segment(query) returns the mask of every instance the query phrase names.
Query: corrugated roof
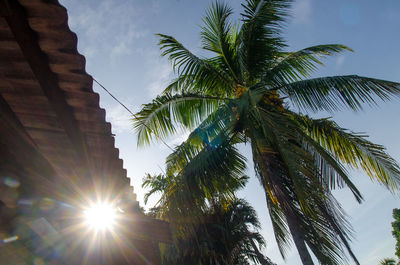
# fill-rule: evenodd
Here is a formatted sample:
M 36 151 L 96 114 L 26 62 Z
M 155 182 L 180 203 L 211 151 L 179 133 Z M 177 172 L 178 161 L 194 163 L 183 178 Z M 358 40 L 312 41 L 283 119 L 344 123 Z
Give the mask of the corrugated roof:
M 12 110 L 45 159 L 47 159 L 58 175 L 57 183 L 73 187 L 78 192 L 92 192 L 96 189 L 109 191 L 113 195 L 126 191 L 130 186 L 126 171 L 123 167 L 123 162 L 119 157 L 119 151 L 115 146 L 115 140 L 111 130 L 111 124 L 105 120 L 105 110 L 99 107 L 99 95 L 93 91 L 92 77 L 85 71 L 85 59 L 77 50 L 77 35 L 69 30 L 66 9 L 55 0 L 29 0 L 7 1 L 1 0 L 0 35 L 0 93 Z

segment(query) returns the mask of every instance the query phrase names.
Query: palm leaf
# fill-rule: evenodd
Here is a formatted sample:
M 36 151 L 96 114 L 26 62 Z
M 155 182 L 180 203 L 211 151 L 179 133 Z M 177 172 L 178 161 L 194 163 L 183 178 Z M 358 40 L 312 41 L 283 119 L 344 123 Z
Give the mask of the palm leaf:
M 396 261 L 394 259 L 390 258 L 386 258 L 381 260 L 380 261 L 379 265 L 396 265 Z
M 317 181 L 317 177 L 324 177 L 325 172 L 320 172 L 320 165 L 316 164 L 315 155 L 307 148 L 301 144 L 296 124 L 292 123 L 286 115 L 262 108 L 258 108 L 258 112 L 253 115 L 255 120 L 262 118 L 264 125 L 260 123 L 259 136 L 253 132 L 251 136 L 253 148 L 253 157 L 255 161 L 256 171 L 261 176 L 260 181 L 265 190 L 269 209 L 275 231 L 275 235 L 281 252 L 284 257 L 287 246 L 289 246 L 288 231 L 286 227 L 287 217 L 291 215 L 290 232 L 299 234 L 322 263 L 327 264 L 340 264 L 345 257 L 341 248 L 342 244 L 348 249 L 350 254 L 355 259 L 348 242 L 349 236 L 347 223 L 344 218 L 342 212 L 336 203 L 332 202 L 328 190 Z M 325 152 L 321 155 L 324 160 L 329 158 L 326 164 L 333 163 L 333 168 L 338 170 L 357 196 L 360 196 L 358 191 L 347 178 L 339 164 Z M 266 139 L 270 146 L 270 151 L 258 146 L 261 139 Z M 320 154 L 321 150 L 307 139 L 308 143 Z M 251 127 L 257 128 L 257 124 Z
M 335 189 L 337 184 L 338 187 L 342 187 L 345 185 L 350 188 L 351 191 L 355 197 L 358 202 L 362 202 L 362 195 L 350 179 L 350 178 L 340 162 L 333 156 L 331 152 L 327 151 L 321 144 L 308 134 L 308 131 L 304 132 L 303 125 L 304 120 L 302 116 L 292 112 L 291 112 L 291 117 L 297 121 L 300 121 L 300 126 L 297 131 L 301 138 L 303 148 L 309 153 L 313 156 L 317 171 L 317 174 L 320 179 L 320 183 L 329 189 Z
M 287 225 L 285 216 L 284 214 L 278 206 L 272 202 L 272 201 L 268 195 L 266 195 L 267 205 L 270 217 L 270 219 L 272 223 L 274 233 L 277 244 L 282 257 L 285 259 L 287 254 L 287 252 L 290 248 L 292 242 L 290 237 L 290 233 Z
M 342 187 L 345 185 L 349 188 L 358 202 L 361 203 L 363 198 L 360 192 L 351 180 L 346 171 L 340 163 L 328 152 L 316 142 L 312 139 L 303 134 L 303 146 L 314 158 L 314 162 L 317 170 L 316 174 L 319 178 L 321 184 L 330 189 L 335 189 L 337 184 L 338 187 Z
M 234 95 L 233 91 L 229 85 L 225 82 L 221 82 L 221 80 L 208 75 L 203 75 L 199 76 L 195 75 L 181 75 L 176 78 L 164 89 L 163 94 L 173 94 L 196 93 L 200 93 L 205 95 L 221 97 L 230 97 Z
M 184 189 L 188 195 L 186 198 L 182 198 L 184 205 L 196 198 L 208 199 L 217 194 L 223 197 L 234 197 L 234 191 L 244 186 L 247 179 L 244 175 L 244 171 L 246 167 L 245 157 L 240 154 L 232 144 L 234 137 L 222 133 L 210 139 L 208 143 L 202 138 L 194 139 L 199 135 L 190 137 L 187 141 L 176 147 L 174 152 L 167 157 L 167 174 L 173 176 L 180 190 Z M 172 196 L 170 199 L 165 200 L 174 200 Z
M 393 191 L 399 189 L 400 181 L 400 170 L 399 166 L 394 159 L 387 154 L 383 146 L 368 141 L 366 135 L 349 132 L 337 125 L 334 121 L 327 119 L 312 119 L 304 115 L 299 121 L 308 134 L 324 148 L 333 154 L 335 158 L 355 168 L 361 168 L 367 173 L 370 178 L 375 180 L 384 185 L 389 189 Z
M 216 53 L 221 60 L 220 69 L 225 69 L 225 72 L 229 73 L 235 81 L 236 83 L 240 83 L 239 79 L 240 71 L 235 63 L 236 46 L 235 48 L 236 41 L 235 37 L 231 37 L 231 33 L 234 32 L 234 28 L 228 21 L 229 16 L 232 14 L 232 9 L 227 6 L 227 4 L 215 2 L 206 13 L 206 15 L 203 19 L 204 25 L 200 34 L 202 42 L 202 48 L 209 51 Z
M 250 82 L 264 74 L 264 71 L 267 67 L 269 63 L 275 56 L 279 49 L 285 45 L 280 36 L 282 23 L 283 23 L 288 15 L 288 10 L 292 1 L 288 0 L 247 0 L 245 4 L 241 4 L 244 8 L 244 12 L 241 14 L 243 23 L 239 34 L 241 44 L 238 53 L 240 65 L 243 65 L 242 71 L 246 72 L 247 78 L 246 85 L 250 85 Z
M 166 162 L 167 170 L 170 174 L 175 174 L 181 170 L 186 164 L 202 150 L 206 148 L 213 148 L 212 143 L 221 143 L 221 139 L 225 137 L 231 138 L 232 143 L 236 143 L 241 142 L 237 135 L 234 137 L 228 136 L 234 127 L 236 126 L 237 120 L 232 118 L 233 114 L 229 104 L 222 104 L 216 111 L 208 116 L 196 129 L 191 132 L 186 140 L 175 148 L 174 152 L 169 155 Z
M 324 207 L 320 207 L 321 215 L 322 213 L 323 218 L 329 222 L 333 230 L 340 239 L 355 263 L 359 265 L 359 262 L 351 248 L 349 242 L 351 238 L 353 230 L 352 229 L 350 223 L 346 220 L 346 216 L 343 210 L 340 205 L 329 192 L 328 198 L 328 202 L 329 202 L 328 206 Z M 333 207 L 329 207 L 329 205 L 333 205 Z
M 207 79 L 201 82 L 209 87 L 212 84 L 217 84 L 222 85 L 219 89 L 225 88 L 229 94 L 234 86 L 229 74 L 218 68 L 209 61 L 211 60 L 205 60 L 198 57 L 192 53 L 174 38 L 171 36 L 160 34 L 156 34 L 161 38 L 159 44 L 161 46 L 162 56 L 168 56 L 169 60 L 173 62 L 173 70 L 178 73 L 179 76 L 199 80 Z
M 137 113 L 133 118 L 134 126 L 138 134 L 138 145 L 149 144 L 153 136 L 157 137 L 157 139 L 163 139 L 176 132 L 176 126 L 179 125 L 189 129 L 193 128 L 212 112 L 218 108 L 218 105 L 223 99 L 217 97 L 213 97 L 205 95 L 188 93 L 184 94 L 178 94 L 172 95 L 167 93 L 158 97 L 150 103 L 143 105 L 142 110 Z
M 255 127 L 257 123 L 262 133 L 262 138 L 265 138 L 272 149 L 279 156 L 278 160 L 282 163 L 282 167 L 287 171 L 281 173 L 286 174 L 290 177 L 297 196 L 301 206 L 304 211 L 311 211 L 310 207 L 308 204 L 307 192 L 301 180 L 306 176 L 309 178 L 309 181 L 317 181 L 314 161 L 311 155 L 298 144 L 298 136 L 296 130 L 296 126 L 285 114 L 264 108 L 258 107 L 252 109 L 254 120 L 259 121 L 253 126 Z
M 215 192 L 220 192 L 223 188 L 227 193 L 231 186 L 232 181 L 239 179 L 244 175 L 244 171 L 246 167 L 246 158 L 239 153 L 236 148 L 231 145 L 229 137 L 220 137 L 223 139 L 215 138 L 210 144 L 210 148 L 204 148 L 189 161 L 182 169 L 179 174 L 187 182 L 189 186 L 200 186 L 207 189 L 215 189 Z
M 320 110 L 333 111 L 341 109 L 339 108 L 347 107 L 353 110 L 361 110 L 363 102 L 375 106 L 377 97 L 383 100 L 389 100 L 391 96 L 400 96 L 400 83 L 352 75 L 347 76 L 337 76 L 316 78 L 295 82 L 276 88 L 290 99 L 292 103 L 301 109 L 316 111 Z
M 320 59 L 340 53 L 346 50 L 349 51 L 353 51 L 353 50 L 343 45 L 333 44 L 328 44 L 326 45 L 319 45 L 310 47 L 294 52 L 287 52 L 279 55 L 280 59 L 277 59 L 270 69 L 267 70 L 264 79 L 269 83 L 272 79 L 278 84 L 284 84 L 290 82 L 298 81 L 304 77 L 309 77 L 318 67 L 324 65 Z
M 142 184 L 142 188 L 151 188 L 144 196 L 144 203 L 147 204 L 149 197 L 156 193 L 163 193 L 166 189 L 168 185 L 169 181 L 164 175 L 160 174 L 152 176 L 153 175 L 147 174 L 146 173 L 146 177 L 143 180 Z

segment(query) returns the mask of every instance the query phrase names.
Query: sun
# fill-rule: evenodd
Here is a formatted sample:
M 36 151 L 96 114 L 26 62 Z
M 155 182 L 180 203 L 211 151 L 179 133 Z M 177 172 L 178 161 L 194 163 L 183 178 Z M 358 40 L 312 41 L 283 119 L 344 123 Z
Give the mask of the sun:
M 112 228 L 115 223 L 116 219 L 116 210 L 111 204 L 103 203 L 97 203 L 88 208 L 84 211 L 84 218 L 87 225 L 91 228 L 97 230 L 107 230 L 112 229 Z

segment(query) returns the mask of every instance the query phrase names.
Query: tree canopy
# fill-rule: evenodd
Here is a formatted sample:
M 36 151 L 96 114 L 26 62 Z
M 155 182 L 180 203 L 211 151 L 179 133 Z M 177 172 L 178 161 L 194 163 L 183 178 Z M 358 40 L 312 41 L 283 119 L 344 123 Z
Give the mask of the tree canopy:
M 229 195 L 229 187 L 240 175 L 246 165 L 244 156 L 237 151 L 237 144 L 250 144 L 256 174 L 265 193 L 267 205 L 280 251 L 283 257 L 293 241 L 304 264 L 313 264 L 309 248 L 322 264 L 342 264 L 347 262 L 345 251 L 359 264 L 350 246 L 352 230 L 343 210 L 331 193 L 336 187 L 348 187 L 358 202 L 362 202 L 362 196 L 346 170 L 346 166 L 361 169 L 371 178 L 382 184 L 392 191 L 398 191 L 400 182 L 400 168 L 394 159 L 387 154 L 383 146 L 371 142 L 365 134 L 356 133 L 341 127 L 330 118 L 316 119 L 307 114 L 319 111 L 336 111 L 341 109 L 360 110 L 366 105 L 373 105 L 400 95 L 399 83 L 354 75 L 313 77 L 314 70 L 323 65 L 323 58 L 352 50 L 346 46 L 338 44 L 317 45 L 296 51 L 288 51 L 288 47 L 282 36 L 283 25 L 287 19 L 292 1 L 288 0 L 249 0 L 244 2 L 240 22 L 234 23 L 229 19 L 233 11 L 227 4 L 219 1 L 214 2 L 204 16 L 200 34 L 201 48 L 212 55 L 206 58 L 195 55 L 172 36 L 159 34 L 162 55 L 170 59 L 177 76 L 155 100 L 143 106 L 134 119 L 140 146 L 172 135 L 180 128 L 192 130 L 187 140 L 176 148 L 167 159 L 167 175 L 176 177 L 191 187 L 189 194 L 201 193 L 207 196 L 211 191 Z M 185 203 L 186 197 L 178 202 Z

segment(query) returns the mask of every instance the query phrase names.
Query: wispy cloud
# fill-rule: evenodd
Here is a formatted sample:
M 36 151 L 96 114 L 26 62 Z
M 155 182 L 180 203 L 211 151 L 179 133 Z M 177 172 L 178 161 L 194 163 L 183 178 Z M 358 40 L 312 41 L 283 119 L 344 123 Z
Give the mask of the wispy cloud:
M 343 55 L 339 55 L 336 60 L 336 65 L 337 67 L 341 67 L 343 64 L 345 60 L 345 56 Z
M 297 24 L 307 24 L 311 23 L 312 7 L 312 1 L 310 0 L 298 0 L 293 4 L 292 13 L 293 19 L 292 23 Z
M 363 256 L 361 260 L 361 264 L 365 264 L 370 265 L 378 264 L 379 261 L 384 258 L 391 257 L 393 251 L 390 250 L 394 248 L 393 247 L 395 242 L 392 238 L 389 238 L 382 242 L 375 242 L 376 247 L 371 251 L 364 256 Z
M 139 9 L 133 1 L 121 1 L 103 0 L 90 3 L 79 1 L 79 4 L 73 4 L 78 0 L 64 0 L 65 4 L 72 10 L 76 6 L 80 8 L 79 12 L 74 12 L 71 10 L 70 14 L 69 24 L 72 30 L 80 34 L 80 42 L 85 43 L 85 47 L 90 47 L 90 49 L 85 48 L 82 51 L 86 57 L 93 57 L 99 54 L 108 54 L 111 60 L 119 56 L 129 54 L 131 50 L 130 48 L 135 40 L 149 34 L 139 26 L 142 22 L 143 18 Z
M 159 47 L 158 49 L 157 45 L 153 45 L 143 49 L 136 49 L 134 52 L 139 55 L 143 62 L 142 67 L 146 70 L 146 74 L 143 77 L 146 81 L 144 88 L 147 92 L 147 96 L 146 94 L 145 97 L 154 98 L 162 92 L 170 82 L 173 78 L 173 72 L 172 67 L 168 60 L 164 57 L 161 57 Z
M 113 58 L 123 55 L 131 54 L 133 43 L 134 40 L 137 39 L 142 38 L 148 34 L 149 33 L 145 30 L 138 30 L 134 25 L 130 25 L 132 26 L 127 27 L 127 31 L 123 34 L 122 33 L 117 35 L 115 41 L 115 46 L 111 48 L 110 57 Z
M 106 117 L 107 121 L 111 123 L 112 125 L 112 132 L 115 133 L 131 132 L 133 130 L 132 119 L 131 115 L 120 105 L 115 105 L 112 107 L 107 108 Z M 137 110 L 132 110 L 135 111 Z
M 172 72 L 171 67 L 169 64 L 160 60 L 160 63 L 155 63 L 154 66 L 153 70 L 150 74 L 150 80 L 152 80 L 150 84 L 148 85 L 147 89 L 150 97 L 154 98 L 155 97 L 163 91 L 171 79 Z

